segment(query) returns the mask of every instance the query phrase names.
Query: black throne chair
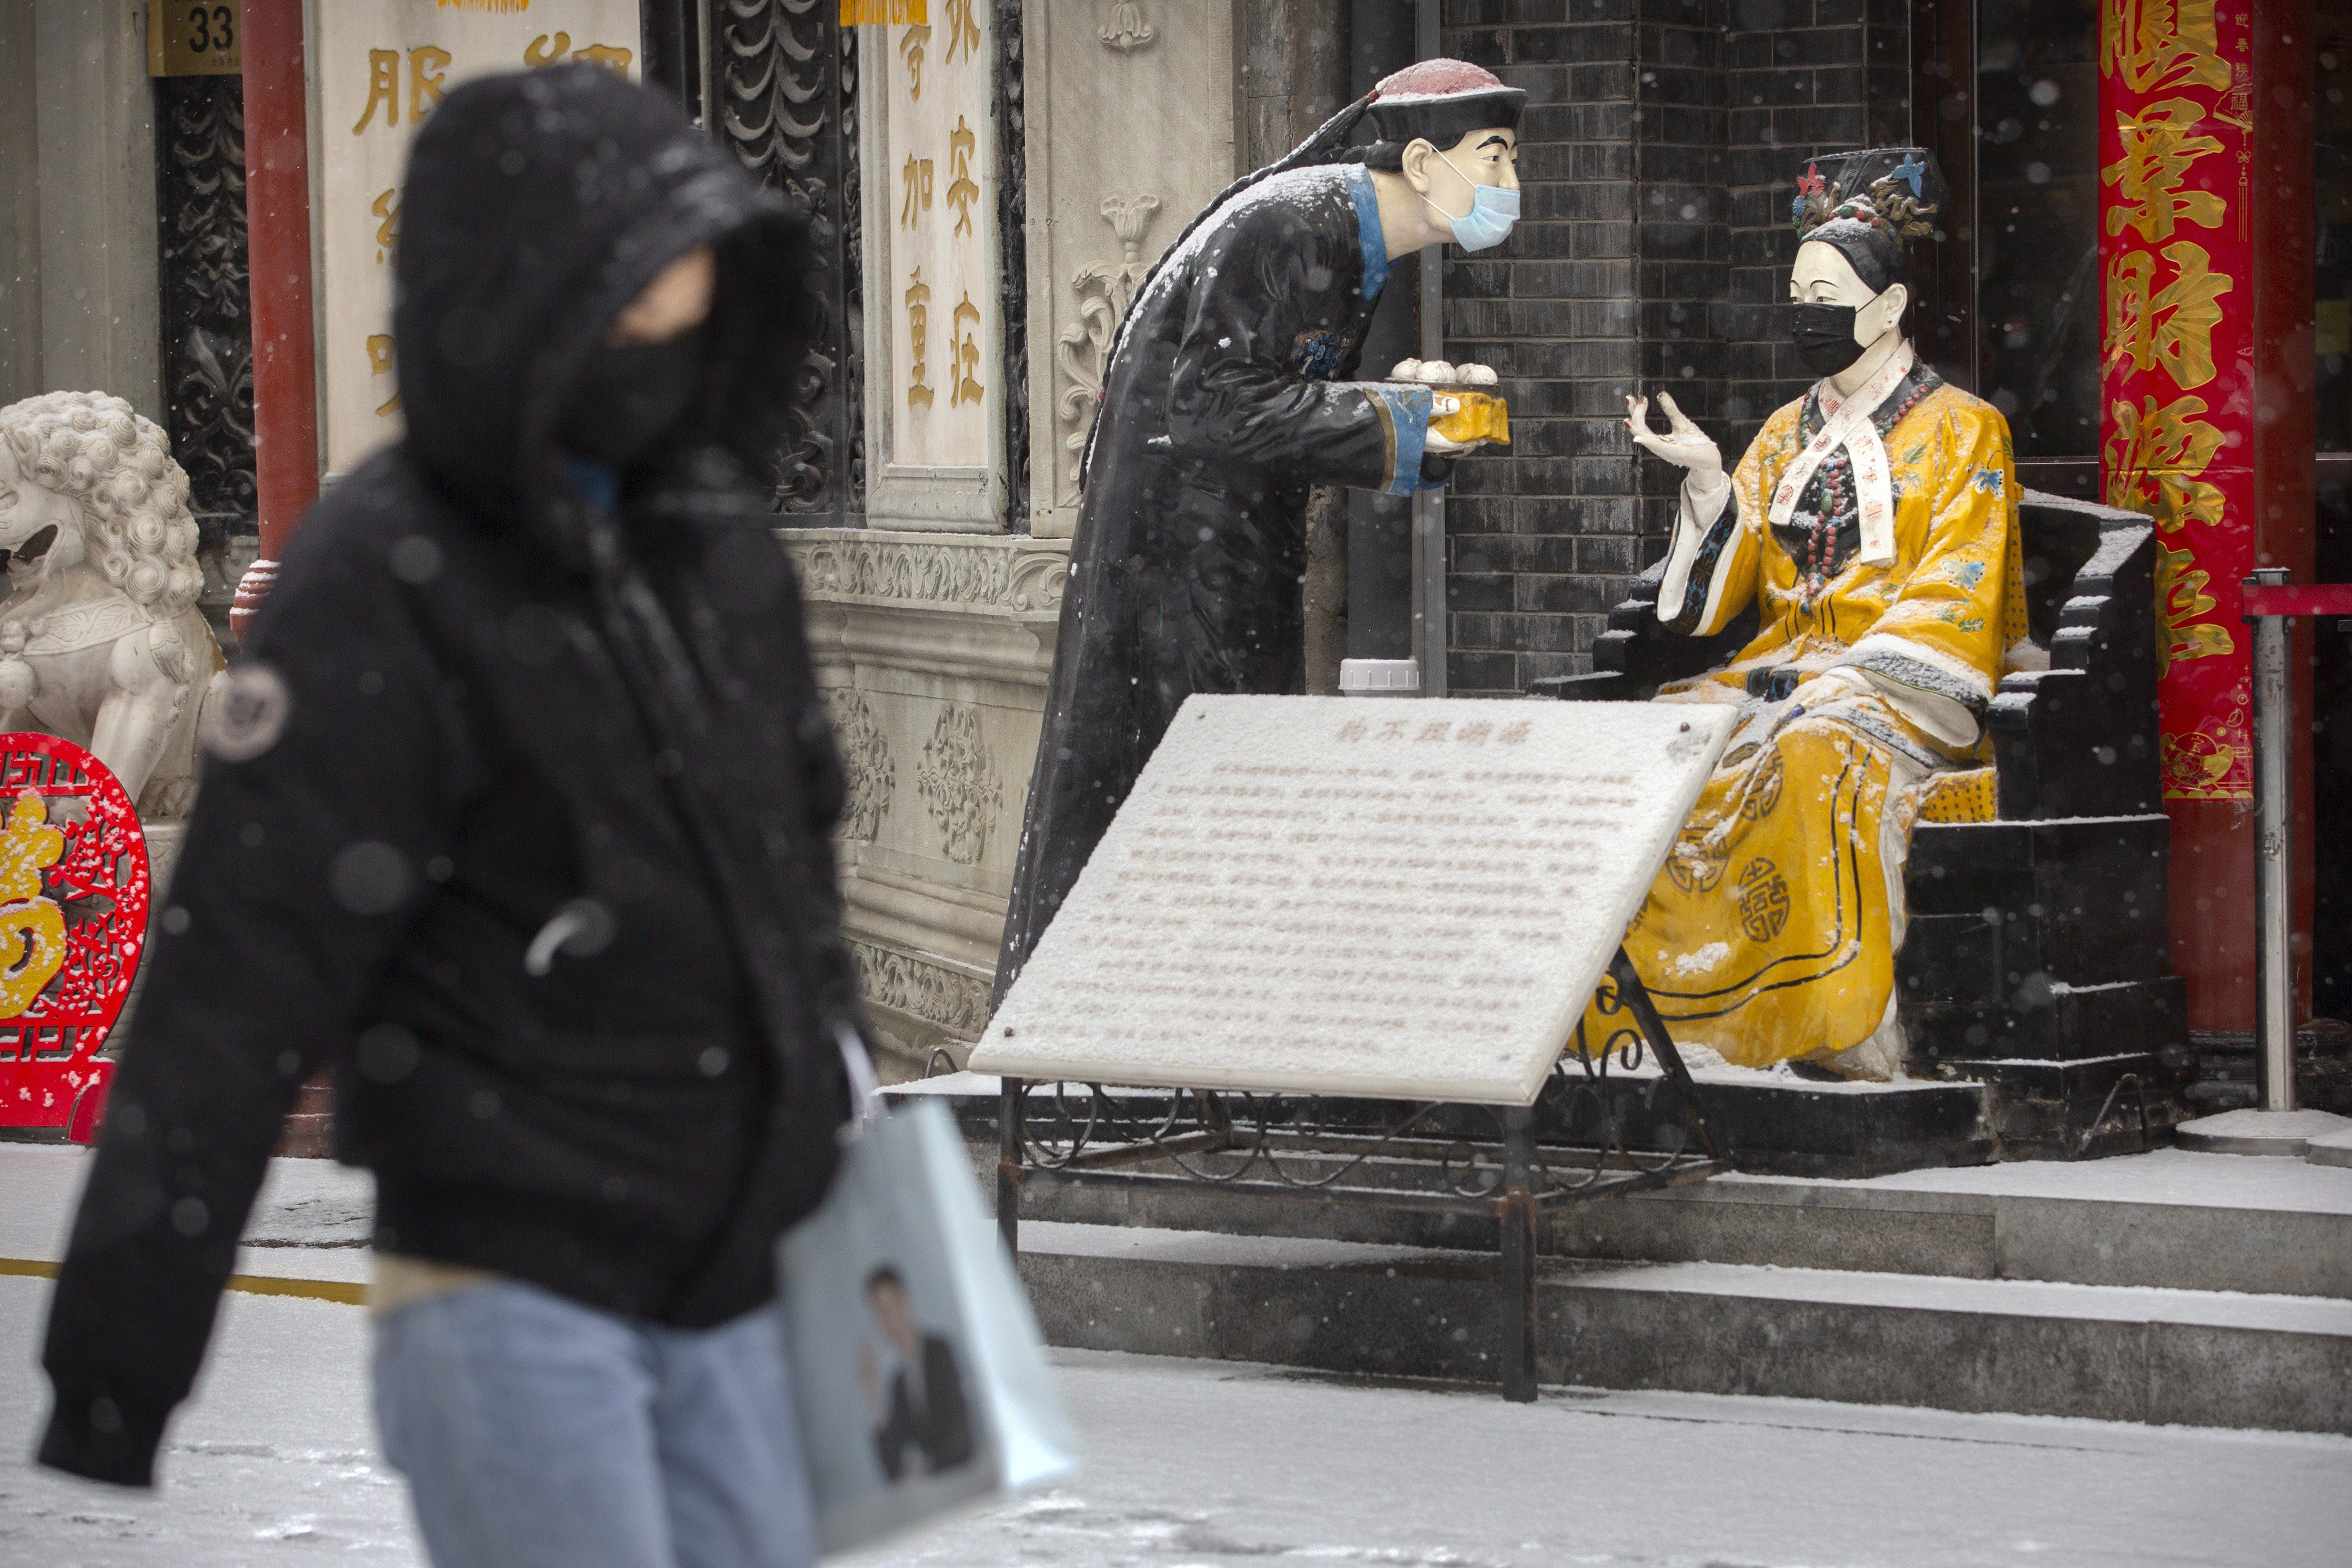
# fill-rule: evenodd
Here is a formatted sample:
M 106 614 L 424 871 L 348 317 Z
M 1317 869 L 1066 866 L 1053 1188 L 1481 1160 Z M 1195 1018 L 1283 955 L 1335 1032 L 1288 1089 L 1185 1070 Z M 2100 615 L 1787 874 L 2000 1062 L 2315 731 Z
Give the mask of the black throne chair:
M 2028 490 L 2021 505 L 2032 637 L 2049 652 L 2049 669 L 2006 675 L 1986 720 L 1995 758 L 1990 767 L 1941 776 L 1914 832 L 1906 879 L 1910 917 L 1895 970 L 1911 1077 L 1976 1089 L 1975 1125 L 1963 1129 L 1950 1113 L 1900 1115 L 1853 1093 L 1816 1096 L 1801 1108 L 1708 1110 L 1727 1123 L 1735 1161 L 1762 1168 L 1887 1169 L 1988 1158 L 2074 1158 L 2150 1148 L 2188 1114 L 2180 1091 L 2196 1077 L 2182 980 L 2168 970 L 2168 823 L 2160 805 L 2153 574 L 2157 546 L 2150 520 L 2139 514 Z M 1715 638 L 1690 638 L 1668 631 L 1654 616 L 1663 562 L 1637 576 L 1593 648 L 1594 673 L 1537 680 L 1530 697 L 1646 701 L 1664 684 L 1727 662 L 1756 633 L 1755 609 Z

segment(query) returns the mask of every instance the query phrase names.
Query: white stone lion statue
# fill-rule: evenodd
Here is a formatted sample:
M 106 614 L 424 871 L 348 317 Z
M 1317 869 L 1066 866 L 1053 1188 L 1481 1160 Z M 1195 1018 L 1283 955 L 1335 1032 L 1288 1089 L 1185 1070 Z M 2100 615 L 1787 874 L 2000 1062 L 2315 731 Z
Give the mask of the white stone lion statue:
M 226 662 L 195 601 L 203 586 L 186 476 L 171 457 L 163 432 L 120 398 L 100 393 L 57 392 L 0 407 L 0 540 L 10 593 L 0 607 L 0 731 L 37 728 L 83 744 L 114 773 L 146 819 L 177 819 L 192 805 L 198 776 L 197 735 L 201 706 Z

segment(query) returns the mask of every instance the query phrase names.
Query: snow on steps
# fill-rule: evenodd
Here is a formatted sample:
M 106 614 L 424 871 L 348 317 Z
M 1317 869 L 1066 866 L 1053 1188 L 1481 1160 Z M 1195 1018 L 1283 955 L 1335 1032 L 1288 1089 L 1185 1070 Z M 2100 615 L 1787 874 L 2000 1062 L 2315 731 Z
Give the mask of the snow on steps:
M 1547 1384 L 1819 1399 L 2189 1425 L 2352 1433 L 2352 1300 L 1708 1263 L 1627 1266 L 1548 1259 L 1539 1289 L 1538 1376 Z M 1049 1341 L 1066 1346 L 1282 1363 L 1346 1373 L 1481 1379 L 1495 1377 L 1499 1302 L 1492 1255 L 1475 1251 L 1049 1223 L 1024 1224 L 1022 1269 Z

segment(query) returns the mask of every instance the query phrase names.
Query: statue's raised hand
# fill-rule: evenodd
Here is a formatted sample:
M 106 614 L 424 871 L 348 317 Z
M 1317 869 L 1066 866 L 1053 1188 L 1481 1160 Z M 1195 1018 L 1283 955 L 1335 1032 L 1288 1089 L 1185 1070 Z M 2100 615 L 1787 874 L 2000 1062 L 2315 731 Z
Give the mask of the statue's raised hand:
M 1657 398 L 1670 426 L 1663 436 L 1652 429 L 1648 422 L 1649 399 L 1627 396 L 1627 427 L 1636 446 L 1687 470 L 1694 493 L 1704 495 L 1716 489 L 1723 480 L 1723 463 L 1718 447 L 1693 422 L 1680 411 L 1670 394 L 1661 393 Z

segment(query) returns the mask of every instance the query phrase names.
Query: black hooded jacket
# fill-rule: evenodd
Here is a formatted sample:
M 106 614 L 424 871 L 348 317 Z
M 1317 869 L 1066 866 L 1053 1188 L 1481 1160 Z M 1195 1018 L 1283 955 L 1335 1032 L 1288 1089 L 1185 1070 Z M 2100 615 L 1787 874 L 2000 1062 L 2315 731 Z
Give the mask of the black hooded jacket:
M 338 1154 L 377 1173 L 379 1248 L 516 1277 L 596 1308 L 679 1326 L 718 1324 L 771 1297 L 773 1243 L 829 1182 L 845 1098 L 833 1029 L 855 1009 L 829 844 L 842 783 L 805 647 L 798 593 L 758 481 L 782 446 L 811 319 L 805 228 L 662 99 L 581 66 L 481 80 L 452 92 L 416 139 L 404 193 L 394 327 L 408 436 L 337 484 L 299 531 L 232 681 L 52 1307 L 44 1361 L 57 1394 L 41 1459 L 100 1479 L 146 1483 L 165 1417 L 190 1388 L 257 1185 L 298 1086 L 323 1063 L 335 1075 Z M 668 261 L 708 243 L 720 258 L 704 393 L 659 454 L 625 476 L 615 517 L 586 501 L 548 435 L 614 317 Z

